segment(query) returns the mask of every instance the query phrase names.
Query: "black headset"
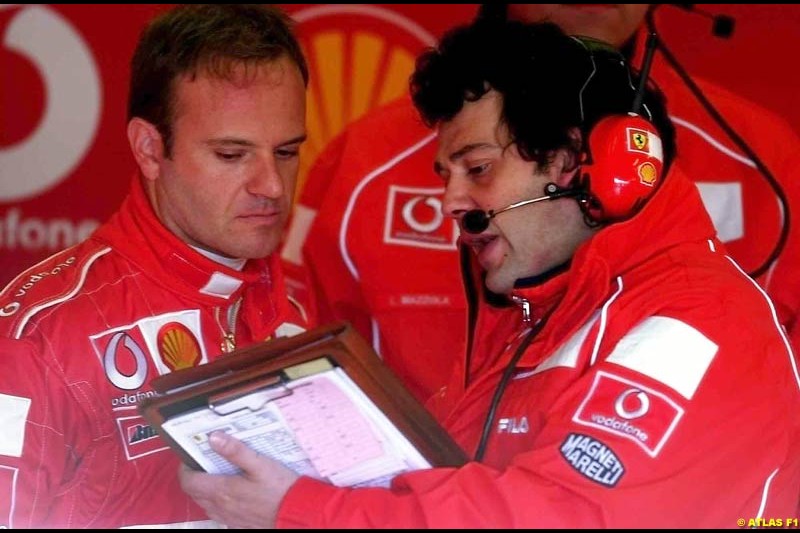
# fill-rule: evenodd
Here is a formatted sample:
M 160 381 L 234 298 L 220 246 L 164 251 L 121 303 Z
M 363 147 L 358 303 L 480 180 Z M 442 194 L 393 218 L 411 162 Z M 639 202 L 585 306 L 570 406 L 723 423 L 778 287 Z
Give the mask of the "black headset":
M 661 137 L 648 112 L 646 118 L 642 113 L 645 90 L 657 41 L 655 34 L 651 34 L 648 39 L 644 62 L 639 74 L 640 82 L 633 95 L 631 107 L 627 114 L 614 114 L 601 118 L 591 129 L 584 144 L 584 154 L 580 172 L 580 186 L 586 193 L 579 201 L 586 217 L 592 222 L 599 223 L 623 220 L 635 214 L 654 193 L 662 181 L 665 164 Z M 624 56 L 604 43 L 590 39 L 572 37 L 589 51 L 593 69 L 587 81 L 587 86 L 598 67 L 598 57 L 606 56 L 619 63 L 630 74 Z

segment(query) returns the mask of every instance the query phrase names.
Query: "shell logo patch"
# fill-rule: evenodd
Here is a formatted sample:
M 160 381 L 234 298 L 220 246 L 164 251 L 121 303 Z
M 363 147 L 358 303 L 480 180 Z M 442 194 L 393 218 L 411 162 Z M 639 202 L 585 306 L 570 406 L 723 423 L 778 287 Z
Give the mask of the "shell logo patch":
M 171 322 L 161 327 L 157 334 L 157 343 L 159 355 L 164 363 L 173 371 L 185 368 L 189 368 L 197 365 L 201 358 L 201 351 L 198 341 L 186 326 L 177 322 Z
M 640 183 L 647 186 L 653 187 L 657 180 L 657 171 L 655 166 L 650 162 L 643 162 L 638 168 L 638 174 L 640 179 Z

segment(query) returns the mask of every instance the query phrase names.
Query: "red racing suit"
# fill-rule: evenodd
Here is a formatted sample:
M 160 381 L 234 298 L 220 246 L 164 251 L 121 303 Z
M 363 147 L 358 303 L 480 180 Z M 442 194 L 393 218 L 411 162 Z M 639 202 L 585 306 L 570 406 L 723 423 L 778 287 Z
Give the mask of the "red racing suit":
M 318 159 L 310 173 L 292 221 L 293 230 L 283 254 L 288 276 L 302 281 L 302 262 L 307 267 L 311 292 L 317 295 L 321 323 L 342 319 L 350 320 L 421 400 L 440 388 L 455 355 L 462 352 L 466 331 L 456 248 L 457 226 L 439 213 L 444 186 L 432 170 L 436 141 L 420 121 L 408 97 L 373 112 L 349 127 Z M 668 99 L 669 109 L 677 131 L 678 160 L 688 176 L 696 181 L 722 241 L 746 271 L 752 271 L 766 259 L 778 237 L 781 215 L 776 196 L 754 164 L 733 144 L 672 71 L 657 63 L 653 76 Z M 797 225 L 800 215 L 800 140 L 785 121 L 770 112 L 709 83 L 697 80 L 710 100 L 758 154 L 785 189 Z M 793 227 L 786 248 L 771 270 L 758 280 L 775 301 L 781 320 L 800 341 L 800 327 L 794 327 L 800 307 L 800 237 Z
M 226 338 L 240 348 L 282 333 L 294 333 L 306 325 L 299 309 L 287 300 L 277 253 L 265 260 L 249 260 L 241 272 L 216 263 L 193 250 L 166 229 L 155 216 L 138 181 L 118 212 L 85 242 L 57 254 L 18 276 L 0 295 L 0 377 L 0 420 L 4 421 L 0 443 L 0 523 L 3 527 L 96 528 L 171 524 L 190 525 L 208 518 L 182 491 L 177 480 L 178 457 L 137 412 L 137 403 L 154 393 L 148 384 L 153 378 L 177 369 L 203 364 L 219 356 Z
M 497 528 L 738 528 L 737 519 L 795 518 L 800 488 L 800 385 L 796 361 L 769 298 L 725 253 L 695 188 L 674 166 L 658 192 L 634 218 L 606 227 L 578 248 L 568 271 L 537 286 L 514 291 L 521 306 L 490 306 L 477 290 L 471 292 L 479 302 L 470 355 L 460 360 L 449 386 L 438 396 L 437 413 L 468 455 L 475 453 L 496 389 L 506 371 L 510 378 L 491 421 L 485 459 L 459 468 L 433 468 L 396 477 L 390 489 L 345 490 L 303 477 L 285 495 L 278 512 L 278 527 Z M 530 305 L 531 322 L 526 322 L 520 310 Z M 510 365 L 519 350 L 522 358 Z

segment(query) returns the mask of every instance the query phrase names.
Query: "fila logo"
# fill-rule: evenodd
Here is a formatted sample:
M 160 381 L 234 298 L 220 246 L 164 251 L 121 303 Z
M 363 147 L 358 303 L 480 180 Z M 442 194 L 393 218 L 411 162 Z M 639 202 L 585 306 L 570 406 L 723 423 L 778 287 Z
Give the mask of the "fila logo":
M 529 424 L 526 416 L 518 417 L 503 418 L 498 421 L 497 433 L 500 434 L 504 433 L 515 434 L 523 434 L 529 432 Z

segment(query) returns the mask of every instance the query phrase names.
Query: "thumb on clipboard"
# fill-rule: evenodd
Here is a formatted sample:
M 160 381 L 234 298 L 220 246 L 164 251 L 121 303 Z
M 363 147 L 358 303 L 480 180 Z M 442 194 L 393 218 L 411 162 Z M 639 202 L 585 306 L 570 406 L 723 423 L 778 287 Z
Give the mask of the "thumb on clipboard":
M 265 524 L 274 525 L 278 507 L 285 494 L 299 476 L 278 462 L 260 455 L 237 439 L 228 435 L 221 431 L 217 431 L 208 436 L 211 449 L 242 470 L 241 475 L 224 475 L 210 474 L 192 469 L 184 465 L 180 466 L 179 477 L 183 490 L 205 509 L 210 518 L 231 528 L 263 528 Z

